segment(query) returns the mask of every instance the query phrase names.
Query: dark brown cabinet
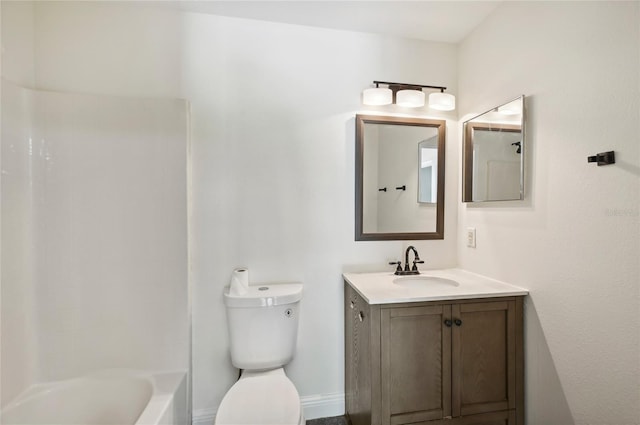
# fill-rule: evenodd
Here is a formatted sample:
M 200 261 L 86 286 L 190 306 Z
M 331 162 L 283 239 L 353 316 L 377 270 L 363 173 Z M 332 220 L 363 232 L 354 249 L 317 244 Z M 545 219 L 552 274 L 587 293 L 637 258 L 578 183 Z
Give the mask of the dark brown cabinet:
M 346 411 L 352 425 L 394 425 L 413 424 L 436 425 L 524 425 L 522 313 L 522 297 L 516 297 L 394 304 L 370 305 L 350 286 L 345 283 L 345 341 L 346 363 L 345 381 Z

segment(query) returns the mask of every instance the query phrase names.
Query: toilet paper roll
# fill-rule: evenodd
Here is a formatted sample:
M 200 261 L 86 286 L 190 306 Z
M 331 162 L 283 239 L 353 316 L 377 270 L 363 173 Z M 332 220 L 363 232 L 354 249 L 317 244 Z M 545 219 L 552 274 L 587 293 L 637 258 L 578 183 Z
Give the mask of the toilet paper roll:
M 233 296 L 240 296 L 245 294 L 248 292 L 249 280 L 249 273 L 247 268 L 238 268 L 233 271 L 231 279 L 230 288 L 229 294 Z

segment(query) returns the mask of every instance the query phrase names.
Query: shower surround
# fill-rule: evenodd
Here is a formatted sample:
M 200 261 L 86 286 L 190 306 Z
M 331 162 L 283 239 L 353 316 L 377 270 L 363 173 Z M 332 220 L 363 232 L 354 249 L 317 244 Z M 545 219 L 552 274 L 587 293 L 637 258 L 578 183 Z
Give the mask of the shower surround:
M 123 368 L 157 371 L 189 371 L 189 326 L 187 227 L 187 163 L 189 111 L 187 101 L 171 99 L 139 99 L 37 91 L 19 87 L 2 79 L 2 302 L 1 403 L 3 407 L 34 384 L 73 378 L 102 369 Z

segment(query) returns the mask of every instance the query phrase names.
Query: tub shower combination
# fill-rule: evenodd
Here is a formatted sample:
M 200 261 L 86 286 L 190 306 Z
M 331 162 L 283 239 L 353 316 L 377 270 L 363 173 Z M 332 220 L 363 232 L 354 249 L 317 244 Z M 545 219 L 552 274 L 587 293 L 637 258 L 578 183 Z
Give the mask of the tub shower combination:
M 189 365 L 190 361 L 187 244 L 187 186 L 188 102 L 177 99 L 146 99 L 38 91 L 17 86 L 2 79 L 1 219 L 2 229 L 1 367 L 0 425 L 27 424 L 52 425 L 101 425 L 166 424 L 185 425 L 190 422 Z
M 4 408 L 0 416 L 0 423 L 4 425 L 42 424 L 51 425 L 161 425 L 181 424 L 187 416 L 186 393 L 187 385 L 186 372 L 150 373 L 131 370 L 105 370 L 78 378 L 43 384 L 36 384 Z

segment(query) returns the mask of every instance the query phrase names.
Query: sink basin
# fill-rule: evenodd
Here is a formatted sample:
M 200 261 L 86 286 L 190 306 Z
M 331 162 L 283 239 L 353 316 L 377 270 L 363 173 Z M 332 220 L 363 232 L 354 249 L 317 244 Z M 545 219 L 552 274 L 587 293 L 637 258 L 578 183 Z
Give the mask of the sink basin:
M 453 280 L 439 277 L 432 276 L 416 275 L 411 276 L 404 276 L 393 279 L 393 284 L 410 287 L 429 286 L 433 285 L 455 287 L 459 286 L 459 283 Z

